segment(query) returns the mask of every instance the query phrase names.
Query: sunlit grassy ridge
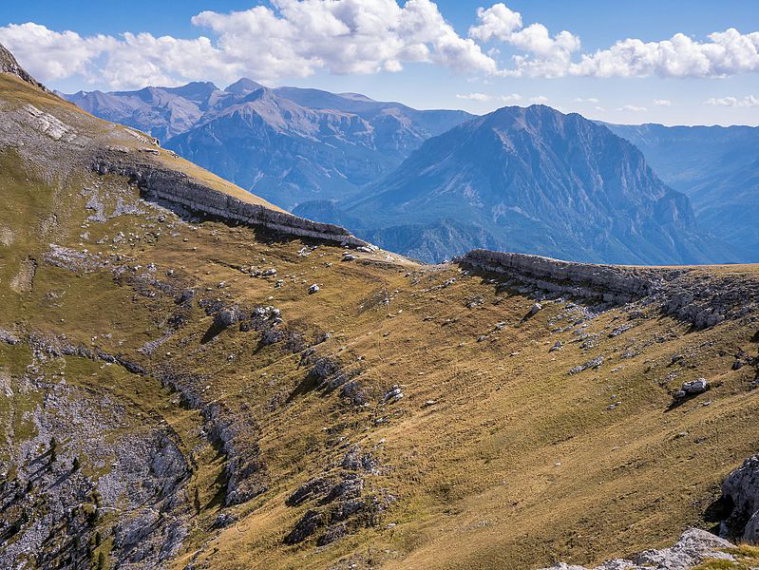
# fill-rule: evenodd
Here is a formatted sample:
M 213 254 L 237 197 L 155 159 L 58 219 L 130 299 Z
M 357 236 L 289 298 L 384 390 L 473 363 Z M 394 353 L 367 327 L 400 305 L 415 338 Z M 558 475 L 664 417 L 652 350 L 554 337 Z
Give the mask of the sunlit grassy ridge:
M 535 300 L 481 276 L 463 273 L 456 265 L 420 266 L 384 252 L 351 252 L 357 259 L 344 262 L 342 248 L 289 240 L 215 222 L 188 223 L 139 199 L 139 192 L 119 176 L 99 176 L 87 169 L 87 149 L 133 143 L 135 153 L 145 142 L 11 78 L 0 78 L 3 114 L 28 103 L 57 116 L 93 142 L 79 153 L 40 137 L 48 156 L 41 162 L 25 147 L 0 149 L 0 328 L 19 336 L 62 340 L 139 363 L 146 374 L 129 373 L 124 367 L 74 355 L 37 357 L 27 342 L 0 346 L 0 377 L 9 390 L 0 402 L 1 456 L 7 462 L 17 447 L 38 433 L 30 412 L 44 406 L 46 388 L 21 389 L 33 363 L 53 385 L 64 380 L 87 405 L 124 415 L 117 428 L 103 429 L 103 437 L 114 441 L 151 430 L 167 429 L 192 467 L 186 490 L 189 533 L 168 566 L 222 569 L 327 568 L 469 569 L 542 567 L 556 560 L 588 563 L 671 542 L 687 525 L 705 526 L 703 511 L 718 494 L 720 480 L 756 448 L 759 432 L 753 367 L 732 369 L 737 349 L 757 353 L 757 321 L 749 317 L 696 332 L 644 305 L 592 313 L 565 300 L 546 301 L 535 317 L 524 319 Z M 351 445 L 371 453 L 380 467 L 365 479 L 365 493 L 392 497 L 373 525 L 357 529 L 327 547 L 316 547 L 314 535 L 295 547 L 282 540 L 313 503 L 287 507 L 284 500 L 310 478 L 335 473 Z M 267 491 L 242 504 L 224 508 L 224 454 L 208 442 L 201 413 L 161 381 L 166 369 L 190 375 L 204 402 L 223 404 L 231 418 L 249 423 L 239 445 L 260 447 Z M 317 357 L 330 357 L 352 372 L 367 397 L 360 407 L 308 379 L 313 363 L 283 342 L 265 345 L 257 331 L 242 332 L 235 326 L 213 332 L 214 317 L 202 304 L 216 302 L 225 307 L 276 306 L 288 331 L 299 334 Z M 711 380 L 712 390 L 671 410 L 672 393 L 682 382 L 703 376 Z M 216 186 L 216 178 L 161 151 L 154 160 Z M 52 244 L 83 254 L 70 268 L 56 266 Z M 96 479 L 110 470 L 81 457 L 83 473 Z M 569 369 L 603 355 L 601 367 L 569 376 Z M 756 266 L 699 269 L 759 276 Z M 227 528 L 213 528 L 221 511 L 236 518 Z M 20 270 L 31 259 L 36 270 L 18 287 Z M 391 404 L 384 397 L 397 384 L 405 397 Z M 105 537 L 115 515 L 97 519 Z M 177 296 L 190 288 L 195 296 L 178 304 Z M 612 337 L 609 333 L 628 322 L 634 327 Z M 77 449 L 77 442 L 61 439 L 61 448 Z M 92 551 L 108 555 L 109 541 Z M 163 339 L 151 352 L 145 343 Z

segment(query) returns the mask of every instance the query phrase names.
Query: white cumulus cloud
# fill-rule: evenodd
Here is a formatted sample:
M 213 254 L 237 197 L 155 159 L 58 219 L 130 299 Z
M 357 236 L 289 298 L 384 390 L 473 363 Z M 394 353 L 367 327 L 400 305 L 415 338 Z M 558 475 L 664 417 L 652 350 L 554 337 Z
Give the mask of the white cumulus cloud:
M 509 104 L 519 103 L 523 98 L 520 94 L 516 93 L 512 93 L 508 95 L 503 95 L 499 98 L 501 102 Z
M 642 106 L 630 105 L 624 105 L 618 109 L 619 111 L 628 112 L 643 112 L 647 111 L 647 108 Z
M 483 102 L 492 100 L 492 96 L 487 94 L 481 93 L 471 93 L 467 94 L 457 94 L 456 97 L 458 99 L 476 101 Z
M 486 9 L 480 7 L 477 12 L 478 24 L 469 28 L 469 37 L 485 42 L 501 41 L 524 53 L 513 56 L 514 68 L 499 72 L 501 75 L 557 77 L 565 75 L 571 63 L 572 54 L 580 49 L 580 38 L 567 31 L 561 31 L 553 37 L 545 25 L 538 23 L 533 23 L 525 27 L 520 13 L 512 10 L 502 3 L 497 3 Z
M 322 68 L 334 73 L 374 73 L 382 70 L 399 71 L 405 62 L 433 62 L 460 70 L 490 73 L 496 72 L 496 62 L 484 53 L 472 39 L 460 37 L 431 0 L 409 0 L 401 7 L 396 0 L 272 0 L 273 8 L 258 6 L 246 11 L 226 13 L 205 11 L 192 18 L 193 24 L 211 29 L 217 34 L 219 46 L 225 54 L 254 68 L 256 77 L 306 76 Z
M 667 99 L 654 99 L 652 103 L 656 106 L 664 106 L 668 107 L 672 105 L 672 101 Z
M 583 54 L 580 38 L 567 29 L 553 34 L 542 22 L 525 22 L 523 16 L 502 1 L 476 10 L 474 23 L 462 37 L 444 17 L 434 0 L 272 0 L 245 10 L 229 12 L 203 11 L 191 19 L 200 32 L 197 37 L 179 38 L 141 33 L 84 36 L 72 31 L 57 31 L 35 23 L 0 25 L 0 41 L 10 48 L 25 67 L 42 81 L 55 81 L 74 77 L 113 88 L 130 88 L 153 84 L 171 85 L 194 80 L 231 81 L 243 76 L 265 81 L 309 76 L 320 71 L 335 74 L 363 74 L 401 71 L 408 63 L 429 63 L 474 76 L 529 77 L 722 77 L 759 71 L 759 31 L 742 33 L 733 27 L 700 39 L 679 33 L 666 40 L 645 42 L 635 38 L 622 39 L 607 48 Z
M 84 38 L 74 32 L 68 31 L 60 33 L 50 30 L 44 26 L 32 23 L 27 23 L 21 25 L 11 24 L 0 29 L 0 40 L 32 73 L 45 80 L 56 80 L 78 74 L 87 75 L 89 71 L 88 66 L 102 54 L 115 47 L 118 43 L 113 37 L 101 35 Z
M 170 36 L 156 37 L 148 33 L 84 37 L 74 32 L 58 32 L 36 24 L 0 26 L 0 39 L 30 71 L 45 82 L 79 75 L 92 82 L 103 81 L 113 88 L 126 88 L 158 83 L 169 84 L 190 80 L 230 80 L 246 74 L 260 80 L 308 76 L 322 69 L 334 74 L 390 72 L 400 71 L 405 63 L 429 62 L 467 73 L 496 74 L 498 64 L 472 39 L 459 36 L 431 0 L 409 0 L 401 6 L 396 0 L 271 0 L 272 7 L 258 6 L 244 11 L 225 13 L 206 11 L 193 17 L 192 23 L 213 33 L 211 38 L 176 39 Z
M 475 92 L 474 93 L 462 94 L 456 94 L 457 99 L 481 102 L 495 101 L 500 103 L 513 104 L 520 102 L 523 98 L 519 93 L 513 93 L 506 95 L 493 95 Z
M 675 34 L 671 39 L 657 42 L 644 42 L 638 39 L 627 39 L 617 42 L 610 48 L 581 56 L 581 61 L 571 65 L 568 70 L 570 75 L 604 77 L 643 77 L 650 76 L 673 77 L 720 77 L 739 73 L 759 71 L 759 32 L 742 34 L 733 27 L 725 31 L 713 33 L 708 36 L 709 41 L 701 42 L 681 33 Z
M 750 107 L 759 107 L 759 97 L 753 95 L 749 95 L 741 98 L 731 96 L 719 98 L 711 98 L 704 102 L 707 104 L 713 106 L 734 107 L 741 107 L 745 108 Z

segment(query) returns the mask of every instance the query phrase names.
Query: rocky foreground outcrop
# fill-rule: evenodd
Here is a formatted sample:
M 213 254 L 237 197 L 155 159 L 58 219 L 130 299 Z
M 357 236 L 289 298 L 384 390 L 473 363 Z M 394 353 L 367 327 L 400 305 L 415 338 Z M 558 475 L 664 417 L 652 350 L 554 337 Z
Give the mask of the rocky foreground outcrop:
M 692 528 L 684 532 L 674 546 L 659 550 L 646 550 L 628 559 L 613 559 L 593 568 L 592 570 L 643 570 L 653 568 L 660 570 L 686 570 L 694 567 L 707 560 L 725 560 L 725 564 L 736 561 L 735 543 L 744 544 L 759 544 L 759 453 L 747 459 L 726 477 L 722 485 L 722 496 L 713 506 L 717 513 L 716 519 L 720 519 L 718 536 L 704 530 Z M 544 570 L 590 570 L 582 566 L 569 565 L 562 562 Z
M 16 76 L 28 83 L 43 90 L 47 91 L 47 89 L 20 66 L 12 53 L 5 48 L 1 43 L 0 45 L 0 73 L 8 73 Z
M 751 544 L 759 544 L 759 454 L 746 459 L 743 464 L 728 475 L 723 482 L 720 503 L 728 515 L 720 524 L 720 535 L 728 539 Z
M 646 550 L 629 559 L 613 559 L 591 569 L 594 570 L 686 570 L 694 567 L 709 559 L 722 560 L 729 562 L 735 560 L 734 556 L 725 550 L 735 548 L 733 544 L 704 530 L 692 528 L 685 531 L 674 546 L 659 550 Z M 551 567 L 541 570 L 592 570 L 585 567 L 563 563 L 559 563 Z
M 720 275 L 700 273 L 693 268 L 658 268 L 592 264 L 564 261 L 533 255 L 498 252 L 476 249 L 457 259 L 459 264 L 474 271 L 506 277 L 512 283 L 527 287 L 544 296 L 566 296 L 584 301 L 614 305 L 644 301 L 658 304 L 663 313 L 688 322 L 698 329 L 714 326 L 726 320 L 743 317 L 759 310 L 759 285 L 756 281 L 737 275 Z

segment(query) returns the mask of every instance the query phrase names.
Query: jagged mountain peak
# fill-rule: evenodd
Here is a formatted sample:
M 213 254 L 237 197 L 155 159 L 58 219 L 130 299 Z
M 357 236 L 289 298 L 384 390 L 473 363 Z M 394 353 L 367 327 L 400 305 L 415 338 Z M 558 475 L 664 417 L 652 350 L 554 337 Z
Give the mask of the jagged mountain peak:
M 548 106 L 538 105 L 527 107 L 505 107 L 461 125 L 427 141 L 396 170 L 369 187 L 360 201 L 344 202 L 346 215 L 363 220 L 359 233 L 387 247 L 434 262 L 445 258 L 438 255 L 431 258 L 427 252 L 436 250 L 435 240 L 444 243 L 449 256 L 482 246 L 521 252 L 537 251 L 541 254 L 587 261 L 644 264 L 707 262 L 711 260 L 735 260 L 732 251 L 716 239 L 706 238 L 698 230 L 688 198 L 666 186 L 647 165 L 641 151 L 606 128 L 575 114 L 564 114 Z M 402 228 L 425 226 L 431 243 L 409 250 L 404 247 L 408 232 Z M 439 223 L 447 219 L 459 223 L 455 241 Z
M 185 85 L 171 88 L 166 88 L 166 91 L 183 97 L 199 103 L 205 103 L 212 94 L 221 90 L 212 82 L 198 82 L 191 82 Z
M 263 85 L 248 78 L 242 78 L 231 84 L 225 88 L 226 92 L 236 95 L 243 95 L 257 90 L 263 87 Z

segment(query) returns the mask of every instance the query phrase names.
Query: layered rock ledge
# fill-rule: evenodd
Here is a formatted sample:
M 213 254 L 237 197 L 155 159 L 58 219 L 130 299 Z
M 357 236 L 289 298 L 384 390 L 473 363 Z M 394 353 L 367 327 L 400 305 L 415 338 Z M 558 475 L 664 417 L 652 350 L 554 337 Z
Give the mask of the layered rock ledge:
M 469 252 L 456 260 L 461 266 L 478 272 L 500 276 L 549 295 L 566 296 L 586 302 L 605 303 L 616 305 L 645 301 L 659 304 L 663 313 L 687 322 L 700 329 L 716 325 L 726 320 L 744 317 L 759 310 L 759 280 L 750 276 L 736 274 L 714 275 L 698 272 L 693 268 L 654 268 L 595 264 L 563 261 L 535 255 L 497 252 L 477 249 Z
M 279 212 L 260 205 L 248 203 L 195 181 L 183 173 L 148 163 L 120 157 L 114 151 L 97 154 L 92 165 L 93 170 L 101 174 L 113 173 L 124 176 L 139 187 L 143 198 L 168 208 L 180 214 L 192 214 L 267 230 L 279 235 L 310 239 L 352 247 L 369 246 L 367 242 L 357 238 L 340 226 L 312 221 L 283 212 Z

